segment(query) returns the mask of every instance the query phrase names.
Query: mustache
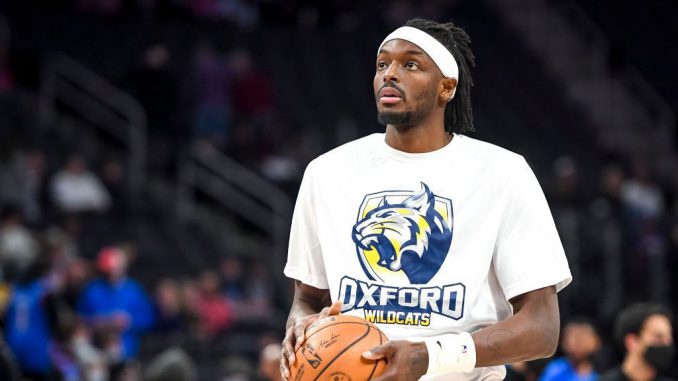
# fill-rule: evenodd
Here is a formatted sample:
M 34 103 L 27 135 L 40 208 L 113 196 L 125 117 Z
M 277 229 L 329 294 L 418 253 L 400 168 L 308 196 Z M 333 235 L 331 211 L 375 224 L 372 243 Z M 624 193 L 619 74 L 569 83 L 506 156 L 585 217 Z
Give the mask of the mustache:
M 405 100 L 405 94 L 403 90 L 399 87 L 392 81 L 388 81 L 378 90 L 377 95 L 380 94 L 383 89 L 388 87 L 396 89 L 400 94 L 402 99 Z

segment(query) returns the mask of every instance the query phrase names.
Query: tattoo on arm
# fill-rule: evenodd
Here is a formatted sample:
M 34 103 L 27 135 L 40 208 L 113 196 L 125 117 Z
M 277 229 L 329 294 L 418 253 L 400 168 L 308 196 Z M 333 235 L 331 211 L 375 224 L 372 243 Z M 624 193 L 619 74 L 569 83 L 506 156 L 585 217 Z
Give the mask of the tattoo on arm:
M 514 336 L 514 332 L 508 329 L 496 329 L 491 331 L 488 335 L 486 339 L 486 345 L 495 355 L 500 353 L 504 343 Z

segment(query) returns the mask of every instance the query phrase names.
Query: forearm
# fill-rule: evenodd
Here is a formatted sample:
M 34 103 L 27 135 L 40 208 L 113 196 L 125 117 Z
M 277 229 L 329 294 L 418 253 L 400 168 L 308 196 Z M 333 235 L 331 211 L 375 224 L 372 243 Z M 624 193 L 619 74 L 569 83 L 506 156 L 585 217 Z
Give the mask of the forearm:
M 553 286 L 531 292 L 525 297 L 531 300 L 520 300 L 514 303 L 515 314 L 507 319 L 480 330 L 472 334 L 476 349 L 476 367 L 481 367 L 501 365 L 518 361 L 524 361 L 551 356 L 556 351 L 560 327 L 559 315 L 556 295 Z
M 325 290 L 314 289 L 309 286 L 305 285 L 298 281 L 295 281 L 295 295 L 288 317 L 286 324 L 286 328 L 288 328 L 293 324 L 296 319 L 300 318 L 320 312 L 323 308 L 331 305 L 331 300 L 329 292 Z

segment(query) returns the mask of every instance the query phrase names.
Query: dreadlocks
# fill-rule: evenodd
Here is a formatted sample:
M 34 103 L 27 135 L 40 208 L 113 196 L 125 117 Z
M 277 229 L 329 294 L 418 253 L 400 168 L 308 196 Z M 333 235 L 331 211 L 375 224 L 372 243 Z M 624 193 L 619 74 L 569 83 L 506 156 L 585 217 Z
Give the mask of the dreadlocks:
M 471 41 L 469 37 L 464 30 L 450 22 L 445 24 L 423 19 L 416 18 L 408 21 L 406 25 L 423 31 L 429 34 L 445 46 L 451 53 L 457 62 L 459 70 L 459 76 L 455 98 L 447 104 L 445 111 L 444 120 L 445 130 L 450 133 L 454 132 L 461 133 L 475 131 L 473 124 L 473 116 L 470 95 L 471 87 L 473 83 L 469 68 L 475 65 L 474 56 L 469 46 Z

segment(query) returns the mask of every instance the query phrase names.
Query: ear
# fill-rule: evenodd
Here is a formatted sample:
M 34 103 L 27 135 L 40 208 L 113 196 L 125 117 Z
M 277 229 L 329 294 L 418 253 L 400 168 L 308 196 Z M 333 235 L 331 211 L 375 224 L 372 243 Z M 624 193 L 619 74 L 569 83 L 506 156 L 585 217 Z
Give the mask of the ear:
M 634 353 L 638 344 L 638 337 L 636 334 L 630 333 L 625 335 L 623 340 L 625 349 L 627 353 Z
M 445 103 L 449 102 L 451 99 L 457 86 L 457 80 L 453 78 L 442 78 L 440 84 L 440 100 Z
M 421 183 L 421 187 L 420 191 L 414 194 L 404 201 L 403 204 L 408 207 L 419 210 L 424 213 L 427 213 L 429 209 L 433 206 L 434 199 L 433 195 L 426 184 Z

